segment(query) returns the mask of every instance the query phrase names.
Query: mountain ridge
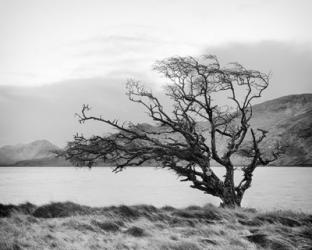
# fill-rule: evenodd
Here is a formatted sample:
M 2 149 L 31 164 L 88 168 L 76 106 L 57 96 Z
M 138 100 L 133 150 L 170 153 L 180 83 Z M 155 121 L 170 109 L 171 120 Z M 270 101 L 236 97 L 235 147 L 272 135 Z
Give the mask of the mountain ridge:
M 289 95 L 266 101 L 253 106 L 253 116 L 250 123 L 252 127 L 267 130 L 268 132 L 267 137 L 263 142 L 262 148 L 268 150 L 273 147 L 276 141 L 280 141 L 284 148 L 284 152 L 277 161 L 270 165 L 283 166 L 312 166 L 312 93 L 306 93 L 308 94 Z M 53 151 L 61 149 L 47 140 L 39 140 L 28 144 L 7 145 L 0 148 L 0 165 L 23 166 L 70 166 L 71 164 L 64 159 L 55 157 Z M 147 130 L 154 129 L 162 129 L 152 125 L 143 123 L 138 125 L 138 128 L 142 127 Z M 224 147 L 225 143 L 220 140 L 220 148 Z M 242 163 L 242 159 L 238 157 L 236 161 Z
M 55 155 L 53 151 L 61 149 L 59 147 L 53 144 L 47 140 L 43 139 L 44 140 L 37 140 L 30 143 L 22 144 L 11 145 L 7 145 L 0 147 L 0 165 L 14 165 L 19 162 L 21 161 L 34 160 L 53 157 Z

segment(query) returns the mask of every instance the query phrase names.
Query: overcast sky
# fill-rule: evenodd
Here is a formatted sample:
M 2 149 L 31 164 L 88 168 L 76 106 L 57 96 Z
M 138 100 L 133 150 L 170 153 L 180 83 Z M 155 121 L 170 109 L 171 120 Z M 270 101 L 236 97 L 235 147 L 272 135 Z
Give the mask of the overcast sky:
M 124 95 L 124 85 L 127 78 L 134 77 L 145 81 L 156 90 L 161 90 L 162 81 L 150 70 L 155 60 L 174 55 L 187 55 L 216 54 L 222 63 L 238 61 L 246 67 L 272 73 L 271 85 L 262 100 L 270 99 L 285 95 L 312 92 L 311 82 L 312 56 L 312 0 L 221 0 L 216 1 L 204 0 L 134 0 L 130 1 L 112 0 L 0 0 L 0 111 L 2 116 L 0 122 L 0 145 L 23 143 L 38 139 L 47 139 L 61 146 L 71 139 L 73 133 L 82 131 L 86 133 L 103 133 L 107 130 L 96 124 L 80 126 L 73 114 L 78 111 L 83 103 L 89 103 L 100 113 L 109 117 L 124 120 L 144 121 L 144 115 L 137 106 L 128 104 L 127 99 Z

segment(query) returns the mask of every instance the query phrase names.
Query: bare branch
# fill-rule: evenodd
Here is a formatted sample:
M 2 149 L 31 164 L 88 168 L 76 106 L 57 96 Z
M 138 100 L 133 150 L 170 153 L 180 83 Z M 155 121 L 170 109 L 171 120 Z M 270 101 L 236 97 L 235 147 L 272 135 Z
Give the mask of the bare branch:
M 240 204 L 241 198 L 244 192 L 250 185 L 253 170 L 260 164 L 267 164 L 279 155 L 273 154 L 273 159 L 267 159 L 261 154 L 259 146 L 268 132 L 258 129 L 257 134 L 250 127 L 250 120 L 252 116 L 252 100 L 259 98 L 268 85 L 269 75 L 253 70 L 249 70 L 237 63 L 233 63 L 222 69 L 216 56 L 206 55 L 199 58 L 189 57 L 172 57 L 156 62 L 153 69 L 165 77 L 171 82 L 166 89 L 166 93 L 173 102 L 172 112 L 167 112 L 158 98 L 138 81 L 131 79 L 127 81 L 126 93 L 130 101 L 142 105 L 150 116 L 159 126 L 148 126 L 140 124 L 124 123 L 120 124 L 117 120 L 111 120 L 98 116 L 89 115 L 90 108 L 87 104 L 83 106 L 80 114 L 76 114 L 81 124 L 93 119 L 116 129 L 117 133 L 104 137 L 95 136 L 88 138 L 76 135 L 73 141 L 68 143 L 65 156 L 76 164 L 91 166 L 101 161 L 114 165 L 116 173 L 128 166 L 139 166 L 146 164 L 168 168 L 174 171 L 186 181 L 192 182 L 192 187 L 221 198 L 225 204 Z M 234 167 L 230 157 L 237 152 L 245 152 L 246 157 L 252 161 L 244 170 L 244 179 L 235 189 L 233 180 Z M 223 181 L 215 174 L 210 166 L 211 160 L 214 160 L 226 168 L 226 175 Z M 220 93 L 231 101 L 231 108 L 216 102 L 215 96 Z M 252 147 L 246 149 L 242 146 L 249 130 L 252 138 Z M 225 152 L 221 152 L 218 142 L 220 137 L 225 138 L 227 145 Z M 197 125 L 200 120 L 204 128 Z M 210 136 L 205 136 L 204 132 L 208 132 Z

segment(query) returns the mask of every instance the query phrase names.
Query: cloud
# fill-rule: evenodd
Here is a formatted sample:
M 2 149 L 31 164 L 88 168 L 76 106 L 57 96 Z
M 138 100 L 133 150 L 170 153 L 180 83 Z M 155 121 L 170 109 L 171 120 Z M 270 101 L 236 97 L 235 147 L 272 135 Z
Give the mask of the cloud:
M 72 71 L 72 77 L 91 77 L 96 75 L 104 76 L 108 75 L 112 76 L 116 72 L 133 72 L 138 74 L 142 72 L 147 75 L 151 74 L 151 69 L 153 64 L 156 60 L 175 55 L 185 55 L 197 53 L 200 51 L 200 47 L 195 44 L 187 43 L 181 41 L 171 40 L 168 38 L 164 39 L 160 39 L 156 36 L 140 33 L 142 34 L 122 35 L 107 35 L 94 37 L 93 39 L 82 40 L 70 45 L 70 49 L 72 56 L 76 62 L 76 66 Z
M 132 63 L 132 59 L 123 58 L 123 67 L 112 67 L 110 72 L 107 72 L 105 76 L 83 78 L 78 76 L 74 79 L 61 81 L 42 86 L 32 87 L 20 87 L 0 86 L 0 111 L 2 115 L 0 123 L 0 145 L 28 142 L 38 139 L 47 139 L 63 147 L 66 141 L 71 140 L 73 134 L 81 132 L 87 135 L 96 134 L 102 134 L 110 130 L 102 124 L 91 122 L 81 126 L 73 115 L 80 110 L 82 104 L 90 104 L 93 113 L 102 115 L 110 119 L 117 119 L 123 121 L 146 122 L 150 121 L 142 107 L 129 102 L 125 93 L 125 82 L 128 77 L 133 77 L 148 85 L 158 96 L 161 85 L 165 83 L 165 79 L 158 79 L 146 73 L 151 71 L 150 67 L 153 62 L 149 65 L 146 71 L 126 66 Z M 223 66 L 230 62 L 237 61 L 247 68 L 259 70 L 265 72 L 273 72 L 270 86 L 266 91 L 260 101 L 263 101 L 290 94 L 312 92 L 311 78 L 312 58 L 311 48 L 307 45 L 267 41 L 258 43 L 234 43 L 217 47 L 207 47 L 202 53 L 217 55 Z M 92 69 L 94 61 L 89 63 L 87 71 Z M 169 105 L 167 101 L 163 100 L 165 106 Z
M 217 55 L 223 65 L 230 62 L 238 62 L 247 68 L 261 71 L 267 73 L 271 72 L 272 74 L 269 87 L 264 94 L 265 99 L 270 99 L 285 95 L 293 94 L 308 93 L 312 92 L 311 76 L 312 60 L 312 47 L 308 44 L 299 44 L 274 41 L 264 41 L 257 43 L 233 43 L 223 46 L 206 48 L 203 52 L 204 53 Z

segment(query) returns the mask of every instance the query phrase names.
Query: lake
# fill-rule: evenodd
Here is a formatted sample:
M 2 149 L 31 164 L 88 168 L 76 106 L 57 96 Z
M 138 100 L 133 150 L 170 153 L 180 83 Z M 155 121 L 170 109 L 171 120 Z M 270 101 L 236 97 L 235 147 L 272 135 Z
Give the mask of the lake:
M 16 204 L 28 201 L 35 204 L 39 205 L 54 201 L 69 201 L 92 206 L 106 206 L 123 204 L 127 205 L 140 204 L 149 204 L 159 207 L 166 205 L 178 207 L 185 207 L 191 205 L 203 205 L 209 203 L 219 205 L 220 200 L 195 189 L 190 188 L 188 182 L 180 182 L 175 174 L 169 170 L 146 167 L 129 168 L 122 172 L 117 174 L 111 172 L 111 168 L 96 167 L 91 169 L 71 167 L 0 167 L 0 203 L 9 203 Z M 312 212 L 312 168 L 294 167 L 263 167 L 256 169 L 252 186 L 246 193 L 242 205 L 246 207 L 252 207 L 263 210 L 274 209 L 290 209 L 298 211 Z M 213 168 L 219 177 L 224 174 L 223 168 Z

